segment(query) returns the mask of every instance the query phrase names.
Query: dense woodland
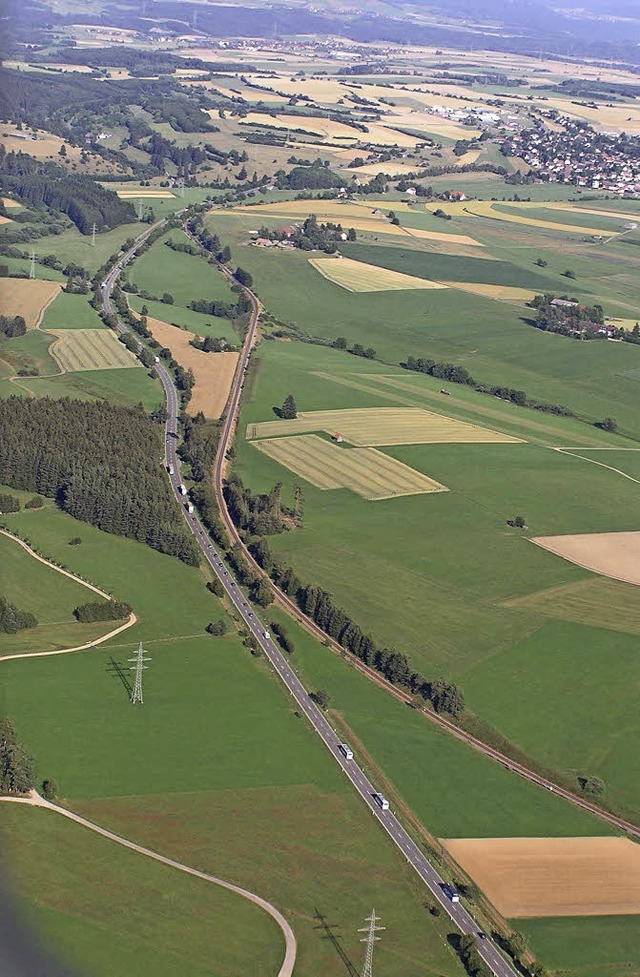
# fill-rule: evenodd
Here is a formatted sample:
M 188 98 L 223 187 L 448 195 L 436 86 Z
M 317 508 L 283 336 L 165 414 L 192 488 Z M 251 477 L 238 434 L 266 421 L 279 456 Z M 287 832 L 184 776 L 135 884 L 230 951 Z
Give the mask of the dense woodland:
M 55 211 L 66 214 L 82 233 L 90 235 L 94 222 L 98 232 L 136 221 L 136 215 L 132 204 L 119 198 L 113 191 L 107 190 L 87 176 L 69 173 L 53 162 L 41 163 L 25 153 L 7 153 L 0 145 L 0 186 L 5 193 L 17 196 L 26 203 L 33 206 L 45 205 Z
M 161 430 L 140 409 L 119 407 L 106 403 L 12 397 L 0 402 L 0 482 L 55 499 L 64 511 L 105 531 L 135 539 L 194 565 L 198 563 L 198 550 L 184 528 L 180 513 L 160 464 L 163 452 Z
M 24 318 L 19 315 L 11 317 L 10 316 L 0 315 L 0 339 L 5 338 L 13 338 L 26 334 L 26 324 Z

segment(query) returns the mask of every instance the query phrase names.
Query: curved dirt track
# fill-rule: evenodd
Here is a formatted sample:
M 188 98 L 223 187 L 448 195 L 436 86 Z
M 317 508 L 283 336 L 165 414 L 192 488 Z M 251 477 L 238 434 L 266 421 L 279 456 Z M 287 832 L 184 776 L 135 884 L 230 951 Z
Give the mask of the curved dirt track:
M 275 907 L 259 896 L 243 888 L 169 858 L 126 839 L 58 805 L 44 799 L 36 791 L 32 791 L 28 797 L 1 797 L 0 801 L 25 804 L 50 810 L 130 850 L 185 873 L 228 890 L 246 899 L 267 913 L 279 926 L 285 941 L 285 956 L 276 977 L 292 977 L 297 951 L 296 939 L 291 927 L 285 918 Z
M 132 612 L 125 623 L 92 641 L 74 647 L 36 652 L 21 653 L 0 656 L 0 662 L 12 660 L 59 655 L 85 650 L 99 645 L 116 636 L 134 625 L 137 621 L 136 615 Z M 38 554 L 25 542 L 4 529 L 0 529 L 0 533 L 18 544 L 33 558 L 52 569 L 58 572 L 106 599 L 112 599 L 109 595 L 81 578 L 49 561 Z

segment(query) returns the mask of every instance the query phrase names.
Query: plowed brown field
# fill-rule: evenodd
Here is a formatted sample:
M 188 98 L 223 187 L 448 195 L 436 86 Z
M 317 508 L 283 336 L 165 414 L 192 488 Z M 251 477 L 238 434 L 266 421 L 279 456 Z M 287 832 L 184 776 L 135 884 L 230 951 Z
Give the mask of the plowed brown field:
M 640 586 L 640 531 L 632 532 L 603 533 L 540 537 L 531 539 L 534 543 L 567 560 L 596 573 Z

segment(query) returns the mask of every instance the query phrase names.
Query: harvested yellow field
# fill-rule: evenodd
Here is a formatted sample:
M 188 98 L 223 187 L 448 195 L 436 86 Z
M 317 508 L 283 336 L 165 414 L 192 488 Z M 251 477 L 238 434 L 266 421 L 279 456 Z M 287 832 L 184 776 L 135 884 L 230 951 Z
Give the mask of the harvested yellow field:
M 477 425 L 461 421 L 420 408 L 409 408 L 384 407 L 304 412 L 300 412 L 296 419 L 269 421 L 247 425 L 247 439 L 266 438 L 320 431 L 333 435 L 340 434 L 344 440 L 357 446 L 376 446 L 410 444 L 447 443 L 516 443 L 522 440 Z
M 370 501 L 409 495 L 449 491 L 445 487 L 412 468 L 372 448 L 343 449 L 311 433 L 297 437 L 289 437 L 254 442 L 254 446 L 296 474 L 323 490 L 346 488 Z
M 580 206 L 570 206 L 555 202 L 546 202 L 544 205 L 546 208 L 579 214 L 587 214 L 596 216 L 600 216 L 618 219 L 624 222 L 635 222 L 640 223 L 640 212 L 630 213 L 612 210 L 593 208 L 595 207 L 587 208 Z
M 453 857 L 478 885 L 502 915 L 507 918 L 614 915 L 640 914 L 640 845 L 621 837 L 581 837 L 577 838 L 513 838 L 444 840 L 443 844 Z
M 416 172 L 419 168 L 415 163 L 409 163 L 401 161 L 390 160 L 380 163 L 367 163 L 351 171 L 354 175 L 358 176 L 362 174 L 373 177 L 380 173 L 386 174 L 403 176 L 408 173 Z M 394 209 L 397 211 L 396 201 L 394 201 Z
M 151 317 L 148 317 L 148 326 L 154 337 L 161 345 L 170 349 L 173 357 L 183 368 L 193 370 L 195 381 L 191 399 L 187 408 L 187 414 L 194 415 L 201 411 L 207 417 L 213 419 L 219 418 L 227 403 L 239 354 L 234 352 L 206 353 L 191 346 L 190 341 L 194 338 L 194 334 Z
M 310 264 L 328 280 L 351 292 L 363 292 L 418 289 L 436 289 L 447 288 L 445 284 L 434 282 L 371 265 L 351 259 L 343 258 L 332 258 L 308 259 Z
M 3 132 L 0 136 L 0 143 L 6 151 L 23 152 L 41 160 L 51 156 L 59 156 L 59 151 L 64 142 L 60 137 L 42 130 L 38 130 L 35 138 L 21 138 L 25 133 L 20 134 L 9 132 Z M 65 144 L 67 151 L 67 159 L 74 161 L 79 159 L 81 151 L 80 147 L 75 147 Z
M 585 235 L 615 236 L 618 232 L 566 224 L 526 217 L 526 209 L 515 203 L 509 202 L 508 207 L 524 211 L 520 215 L 495 209 L 495 203 L 491 201 L 474 200 L 457 203 L 445 202 L 439 203 L 439 207 L 447 213 L 455 217 L 481 217 L 556 231 Z M 430 210 L 432 205 L 427 205 Z
M 36 280 L 3 278 L 0 290 L 0 314 L 7 316 L 23 316 L 28 330 L 35 328 L 39 325 L 46 308 L 58 294 L 62 285 L 55 282 Z
M 153 199 L 174 198 L 174 194 L 167 191 L 158 191 L 141 189 L 139 190 L 117 190 L 117 196 L 122 199 L 126 199 L 149 198 Z
M 11 218 L 1 215 L 0 216 L 0 224 L 4 224 L 11 223 L 13 222 Z
M 573 101 L 557 98 L 550 98 L 539 106 L 545 110 L 556 109 L 565 115 L 586 120 L 598 131 L 615 132 L 625 132 L 630 135 L 636 135 L 640 133 L 640 110 L 635 102 L 630 101 L 615 105 L 600 105 L 593 107 L 582 105 L 576 105 Z
M 640 586 L 640 531 L 604 533 L 541 537 L 533 538 L 532 542 L 560 557 L 595 573 Z
M 331 140 L 338 140 L 346 144 L 364 142 L 385 145 L 395 145 L 412 149 L 420 141 L 416 137 L 391 129 L 380 123 L 371 123 L 367 126 L 368 132 L 364 133 L 343 123 L 319 116 L 292 117 L 285 115 L 271 116 L 265 113 L 251 112 L 240 122 L 244 125 L 257 124 L 286 129 L 302 129 Z
M 451 281 L 442 283 L 446 286 L 458 289 L 470 293 L 500 301 L 519 302 L 526 302 L 531 300 L 535 294 L 534 290 L 511 286 L 505 286 L 482 283 L 454 282 Z
M 1 199 L 4 206 L 9 209 L 9 208 L 20 207 L 21 205 L 19 202 L 7 197 L 2 197 Z
M 135 368 L 142 366 L 134 355 L 119 342 L 112 330 L 94 329 L 66 329 L 47 331 L 58 337 L 52 345 L 49 351 L 58 364 L 62 372 L 74 372 L 109 369 Z
M 477 161 L 480 154 L 480 150 L 471 150 L 458 157 L 456 157 L 455 161 L 455 165 L 460 166 L 469 165 L 473 164 Z

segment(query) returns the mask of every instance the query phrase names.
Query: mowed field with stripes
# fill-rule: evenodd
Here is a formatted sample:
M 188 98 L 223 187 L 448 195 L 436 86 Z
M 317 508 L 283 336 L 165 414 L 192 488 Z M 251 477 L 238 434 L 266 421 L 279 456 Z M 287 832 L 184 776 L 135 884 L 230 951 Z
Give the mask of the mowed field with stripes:
M 111 331 L 95 329 L 77 329 L 52 331 L 57 337 L 50 351 L 63 372 L 72 372 L 113 369 L 132 368 L 141 366 L 133 355 L 118 340 Z
M 254 423 L 247 426 L 247 439 L 277 437 L 322 431 L 333 435 L 338 433 L 346 441 L 359 447 L 412 444 L 447 443 L 517 443 L 520 439 L 482 426 L 462 421 L 420 408 L 409 408 L 382 407 L 374 408 L 300 412 L 295 419 Z
M 399 496 L 449 491 L 446 487 L 425 475 L 373 448 L 341 448 L 313 434 L 253 442 L 256 448 L 319 488 L 325 490 L 346 488 L 371 501 L 393 498 Z

